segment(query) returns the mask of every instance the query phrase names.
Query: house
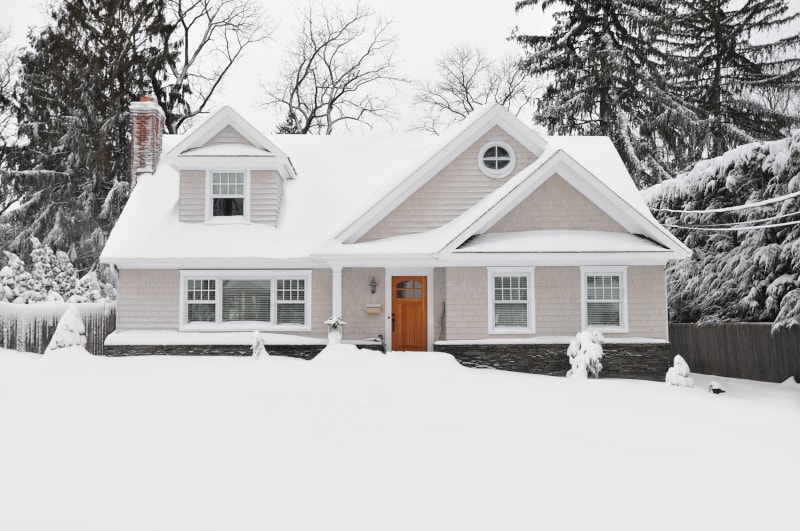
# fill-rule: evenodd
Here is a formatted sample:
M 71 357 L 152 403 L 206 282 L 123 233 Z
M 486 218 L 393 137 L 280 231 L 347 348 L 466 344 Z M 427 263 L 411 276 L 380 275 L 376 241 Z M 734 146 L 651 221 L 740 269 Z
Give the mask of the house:
M 466 364 L 557 374 L 567 370 L 566 346 L 578 330 L 596 327 L 606 336 L 606 374 L 662 378 L 670 364 L 664 264 L 687 257 L 690 251 L 653 218 L 608 137 L 543 137 L 498 105 L 483 106 L 443 137 L 383 137 L 266 135 L 229 107 L 222 108 L 184 135 L 161 135 L 163 115 L 155 103 L 145 98 L 132 104 L 132 194 L 100 257 L 118 271 L 117 331 L 105 341 L 108 354 L 189 353 L 248 354 L 254 330 L 260 330 L 270 352 L 311 358 L 325 345 L 327 317 L 336 316 L 345 320 L 344 340 L 369 345 L 382 335 L 389 350 L 446 350 Z

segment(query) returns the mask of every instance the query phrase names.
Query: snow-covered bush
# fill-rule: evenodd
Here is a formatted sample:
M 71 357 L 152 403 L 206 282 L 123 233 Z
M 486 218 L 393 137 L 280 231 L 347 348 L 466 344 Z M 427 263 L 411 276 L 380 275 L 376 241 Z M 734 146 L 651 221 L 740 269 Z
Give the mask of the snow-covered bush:
M 55 332 L 52 337 L 45 352 L 76 346 L 84 348 L 86 344 L 85 327 L 82 319 L 76 307 L 72 304 L 60 319 Z
M 569 378 L 580 378 L 585 379 L 590 375 L 597 379 L 602 368 L 601 360 L 603 355 L 602 345 L 605 340 L 602 334 L 595 330 L 585 330 L 578 333 L 575 338 L 568 347 L 567 354 L 570 362 L 571 368 L 566 375 Z
M 264 340 L 259 331 L 254 331 L 254 338 L 252 346 L 252 354 L 255 359 L 268 356 L 268 353 L 266 349 Z
M 32 237 L 31 266 L 27 271 L 25 262 L 12 252 L 4 251 L 6 265 L 0 268 L 0 301 L 22 304 L 42 302 L 56 302 L 89 303 L 116 299 L 116 291 L 113 285 L 116 279 L 113 272 L 110 268 L 102 266 L 96 271 L 90 271 L 80 278 L 68 254 L 62 251 L 53 252 L 48 246 L 41 244 L 38 239 Z
M 346 324 L 340 317 L 331 316 L 324 322 L 328 327 L 328 344 L 330 345 L 342 343 L 342 339 L 343 329 Z
M 668 369 L 665 380 L 667 384 L 676 386 L 691 387 L 695 386 L 693 380 L 690 376 L 690 370 L 688 364 L 681 355 L 675 355 L 672 367 Z

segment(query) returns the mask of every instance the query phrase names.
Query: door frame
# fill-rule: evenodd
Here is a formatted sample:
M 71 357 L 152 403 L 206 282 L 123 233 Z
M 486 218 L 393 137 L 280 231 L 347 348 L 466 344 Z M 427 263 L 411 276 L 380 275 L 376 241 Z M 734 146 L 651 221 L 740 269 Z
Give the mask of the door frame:
M 426 317 L 427 321 L 426 334 L 426 350 L 433 351 L 434 325 L 434 316 L 433 312 L 434 306 L 433 296 L 434 292 L 434 273 L 433 268 L 385 268 L 384 289 L 386 314 L 384 335 L 387 351 L 392 351 L 392 329 L 391 325 L 392 305 L 392 277 L 397 276 L 422 276 L 426 277 Z

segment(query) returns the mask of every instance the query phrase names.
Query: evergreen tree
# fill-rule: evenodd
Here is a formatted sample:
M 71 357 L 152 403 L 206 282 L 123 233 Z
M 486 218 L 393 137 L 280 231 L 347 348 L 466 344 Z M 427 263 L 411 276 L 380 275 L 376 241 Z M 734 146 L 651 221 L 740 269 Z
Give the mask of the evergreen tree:
M 12 170 L 8 172 L 21 199 L 22 208 L 12 213 L 11 220 L 19 231 L 11 246 L 14 250 L 27 251 L 31 237 L 38 237 L 44 244 L 54 248 L 69 249 L 71 257 L 79 269 L 86 270 L 95 262 L 127 198 L 129 167 L 129 103 L 150 90 L 148 74 L 161 70 L 172 59 L 160 44 L 169 31 L 163 16 L 164 0 L 65 0 L 52 14 L 52 22 L 42 33 L 29 35 L 31 50 L 22 57 L 17 114 L 20 132 L 30 141 L 27 147 L 16 155 Z
M 737 208 L 742 205 L 780 198 L 800 191 L 800 131 L 795 131 L 792 136 L 781 140 L 743 145 L 718 157 L 701 161 L 689 170 L 648 190 L 649 203 L 657 218 L 671 229 L 693 252 L 691 258 L 669 264 L 667 268 L 668 296 L 671 322 L 774 321 L 776 326 L 792 326 L 800 323 L 800 199 L 792 197 L 748 208 Z
M 539 6 L 545 10 L 553 9 L 554 27 L 549 35 L 515 35 L 517 41 L 526 48 L 527 56 L 523 64 L 531 75 L 543 77 L 549 83 L 537 104 L 536 117 L 553 134 L 607 135 L 611 138 L 635 180 L 641 185 L 659 181 L 671 175 L 671 167 L 663 152 L 664 141 L 657 137 L 657 128 L 641 129 L 655 115 L 678 117 L 692 112 L 665 90 L 665 84 L 659 74 L 664 71 L 666 57 L 656 45 L 663 34 L 662 24 L 668 16 L 670 9 L 657 0 L 522 0 L 516 3 L 516 11 Z
M 682 0 L 670 32 L 670 51 L 677 63 L 672 91 L 681 94 L 698 114 L 691 130 L 683 130 L 681 136 L 692 140 L 688 147 L 695 146 L 688 158 L 695 160 L 707 156 L 714 157 L 738 145 L 759 140 L 768 140 L 783 137 L 788 125 L 797 120 L 797 116 L 773 107 L 753 96 L 758 90 L 797 88 L 800 71 L 800 56 L 791 48 L 800 44 L 800 35 L 796 34 L 780 39 L 763 42 L 768 33 L 786 26 L 797 19 L 800 14 L 789 14 L 787 0 L 751 0 L 743 3 L 730 0 Z

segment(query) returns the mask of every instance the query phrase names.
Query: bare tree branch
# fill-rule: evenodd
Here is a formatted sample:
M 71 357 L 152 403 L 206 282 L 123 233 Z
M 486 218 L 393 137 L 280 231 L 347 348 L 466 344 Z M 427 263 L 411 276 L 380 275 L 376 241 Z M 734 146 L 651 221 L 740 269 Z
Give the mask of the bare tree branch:
M 13 192 L 13 185 L 11 176 L 7 172 L 7 159 L 11 150 L 17 143 L 17 137 L 16 124 L 12 110 L 13 87 L 15 82 L 18 65 L 18 51 L 8 45 L 10 37 L 10 30 L 0 27 L 0 216 L 16 201 L 16 196 Z
M 463 119 L 479 106 L 491 103 L 500 104 L 516 115 L 531 104 L 536 91 L 527 75 L 519 68 L 517 59 L 508 56 L 499 61 L 491 60 L 479 49 L 464 45 L 456 45 L 437 62 L 439 74 L 436 80 L 424 81 L 418 84 L 414 100 L 420 107 L 420 117 L 411 125 L 410 130 L 439 134 L 443 128 Z
M 279 132 L 305 134 L 331 134 L 338 125 L 363 124 L 370 128 L 379 120 L 388 122 L 396 117 L 390 106 L 391 96 L 387 96 L 397 82 L 406 82 L 396 73 L 395 60 L 396 35 L 393 30 L 393 21 L 379 15 L 371 8 L 359 2 L 349 11 L 334 5 L 324 5 L 312 0 L 300 13 L 300 27 L 288 59 L 283 64 L 277 80 L 271 84 L 260 83 L 266 95 L 264 106 L 277 107 L 287 120 L 279 126 Z
M 271 25 L 262 12 L 260 4 L 255 0 L 167 0 L 168 17 L 174 25 L 171 35 L 165 45 L 180 52 L 166 79 L 153 79 L 157 99 L 167 117 L 166 124 L 169 134 L 178 132 L 193 118 L 203 112 L 228 71 L 250 45 L 267 40 L 271 33 Z

